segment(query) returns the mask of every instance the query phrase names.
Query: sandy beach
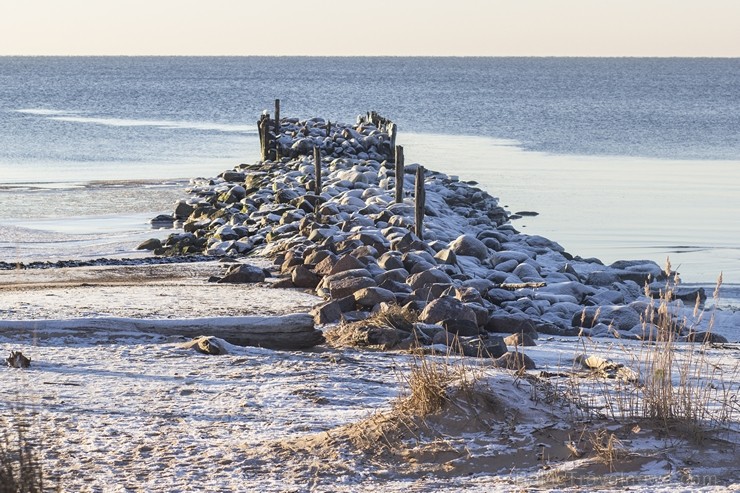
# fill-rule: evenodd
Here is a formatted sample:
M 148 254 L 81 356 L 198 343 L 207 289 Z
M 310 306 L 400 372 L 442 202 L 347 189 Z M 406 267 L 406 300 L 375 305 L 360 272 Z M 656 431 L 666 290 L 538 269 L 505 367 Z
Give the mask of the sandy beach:
M 737 482 L 735 432 L 721 428 L 710 433 L 698 448 L 690 437 L 636 427 L 636 421 L 597 420 L 538 398 L 536 382 L 493 368 L 484 360 L 439 360 L 467 366 L 484 390 L 452 396 L 448 407 L 426 419 L 398 417 L 398 397 L 408 393 L 407 378 L 417 359 L 405 353 L 325 346 L 298 353 L 225 345 L 229 354 L 210 357 L 182 347 L 186 339 L 137 334 L 113 337 L 103 333 L 68 333 L 44 336 L 4 333 L 0 337 L 0 352 L 20 350 L 33 360 L 31 368 L 0 370 L 2 402 L 12 402 L 13 413 L 3 416 L 7 427 L 18 418 L 30 422 L 33 435 L 43 438 L 42 458 L 49 478 L 58 478 L 64 491 L 186 491 L 194 486 L 206 491 L 353 491 L 509 491 L 513 488 L 561 491 L 569 488 L 598 487 L 600 491 L 617 491 L 628 485 L 634 491 L 667 491 L 689 487 L 709 491 L 730 491 Z M 288 314 L 310 309 L 319 299 L 295 289 L 206 283 L 208 277 L 223 272 L 223 264 L 210 262 L 184 265 L 121 267 L 88 267 L 0 273 L 0 318 L 74 318 L 96 316 L 167 317 Z M 633 365 L 623 346 L 631 343 L 551 337 L 526 351 L 538 364 L 539 372 L 572 371 L 572 358 L 584 349 Z M 576 439 L 586 450 L 589 436 L 604 428 L 618 435 L 629 454 L 613 463 L 614 472 L 597 457 L 574 458 L 564 444 Z M 708 349 L 707 356 L 729 372 L 740 355 L 736 346 Z M 600 383 L 583 383 L 585 393 L 598 402 Z M 484 405 L 473 398 L 489 394 L 503 400 Z

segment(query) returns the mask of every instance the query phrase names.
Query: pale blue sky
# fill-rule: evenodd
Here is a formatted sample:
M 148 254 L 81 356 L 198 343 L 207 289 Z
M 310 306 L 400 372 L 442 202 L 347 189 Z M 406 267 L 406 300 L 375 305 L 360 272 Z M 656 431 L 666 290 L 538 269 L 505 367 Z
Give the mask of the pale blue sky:
M 334 0 L 5 0 L 0 5 L 0 55 L 429 55 L 500 56 L 740 56 L 740 0 L 370 0 L 366 1 Z

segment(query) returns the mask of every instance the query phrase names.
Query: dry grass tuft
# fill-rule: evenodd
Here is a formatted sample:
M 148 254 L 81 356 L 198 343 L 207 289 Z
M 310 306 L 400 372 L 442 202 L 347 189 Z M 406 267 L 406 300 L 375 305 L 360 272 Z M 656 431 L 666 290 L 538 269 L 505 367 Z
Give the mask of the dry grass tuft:
M 656 327 L 655 336 L 645 341 L 636 364 L 640 378 L 638 415 L 658 421 L 665 427 L 677 427 L 691 432 L 698 437 L 706 427 L 721 428 L 729 419 L 732 393 L 725 379 L 722 369 L 708 362 L 704 345 L 689 343 L 678 344 L 677 339 L 683 329 L 699 322 L 704 315 L 699 309 L 699 299 L 694 308 L 694 320 L 681 320 L 673 314 L 671 302 L 679 282 L 677 276 L 673 283 L 667 282 L 659 300 L 650 304 L 643 317 L 645 325 L 651 320 Z M 714 294 L 716 302 L 722 282 L 720 274 Z M 708 333 L 712 331 L 714 323 L 713 313 L 708 326 Z M 670 275 L 671 269 L 670 261 L 666 262 L 665 272 Z
M 361 328 L 361 326 L 357 324 L 347 324 L 343 323 L 325 331 L 324 334 L 327 344 L 336 348 L 367 346 L 367 332 Z
M 44 486 L 44 475 L 38 452 L 39 445 L 29 438 L 27 431 L 30 427 L 27 419 L 17 411 L 14 411 L 15 415 L 11 421 L 3 420 L 4 429 L 0 433 L 0 493 L 39 493 L 50 490 Z
M 413 325 L 416 321 L 416 313 L 396 305 L 392 305 L 382 311 L 376 313 L 362 321 L 347 323 L 342 323 L 326 331 L 325 338 L 330 345 L 337 348 L 354 347 L 379 346 L 389 350 L 395 347 L 402 338 L 408 338 L 414 331 Z
M 589 441 L 593 451 L 602 463 L 606 464 L 611 472 L 615 472 L 615 463 L 626 458 L 629 453 L 621 441 L 614 434 L 602 429 L 591 434 Z
M 423 417 L 438 411 L 450 400 L 450 392 L 452 385 L 456 394 L 464 394 L 469 397 L 475 384 L 482 376 L 481 368 L 470 366 L 463 355 L 461 348 L 449 347 L 447 355 L 441 356 L 429 355 L 422 352 L 414 353 L 409 375 L 401 377 L 406 391 L 402 391 L 394 407 L 396 411 L 407 416 Z
M 698 298 L 692 315 L 680 317 L 674 295 L 681 281 L 676 274 L 673 278 L 669 259 L 665 268 L 668 279 L 658 299 L 653 299 L 642 315 L 644 337 L 638 348 L 626 345 L 621 349 L 632 358 L 624 369 L 629 372 L 630 378 L 615 378 L 610 380 L 593 374 L 585 380 L 575 367 L 566 394 L 583 412 L 616 419 L 646 419 L 656 424 L 666 431 L 686 433 L 697 441 L 701 441 L 706 432 L 727 430 L 732 421 L 732 415 L 737 412 L 738 367 L 732 368 L 711 361 L 705 344 L 680 341 L 681 334 L 695 331 L 706 315 Z M 716 307 L 722 282 L 720 274 L 714 294 Z M 707 324 L 707 331 L 710 335 L 714 324 L 713 311 Z M 646 285 L 646 295 L 651 291 Z M 576 358 L 578 366 L 583 362 Z
M 419 314 L 411 310 L 405 309 L 398 305 L 391 305 L 384 310 L 377 313 L 368 319 L 368 322 L 379 324 L 399 330 L 407 332 L 411 332 Z
M 423 416 L 439 411 L 448 399 L 447 389 L 451 382 L 457 379 L 460 372 L 455 370 L 446 359 L 428 357 L 422 354 L 413 358 L 414 362 L 407 380 L 408 393 L 400 398 L 396 404 L 395 409 L 406 415 Z

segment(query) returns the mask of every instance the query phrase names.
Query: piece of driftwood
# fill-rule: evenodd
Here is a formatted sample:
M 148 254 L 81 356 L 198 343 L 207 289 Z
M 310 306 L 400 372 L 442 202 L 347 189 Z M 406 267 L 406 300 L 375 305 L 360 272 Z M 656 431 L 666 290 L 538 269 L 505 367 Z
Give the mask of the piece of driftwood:
M 6 360 L 7 365 L 14 368 L 26 368 L 30 367 L 31 359 L 26 357 L 19 351 L 11 351 L 10 356 Z
M 506 290 L 514 291 L 519 289 L 532 288 L 540 288 L 546 286 L 546 282 L 523 282 L 521 283 L 503 283 L 496 286 L 495 287 Z
M 118 334 L 135 332 L 192 337 L 211 335 L 225 340 L 231 344 L 289 350 L 310 348 L 324 341 L 323 334 L 320 330 L 315 329 L 313 316 L 303 313 L 280 316 L 259 316 L 174 319 L 144 319 L 113 317 L 45 320 L 0 320 L 0 330 L 32 332 L 36 335 L 51 335 L 67 333 L 92 332 L 102 331 L 112 334 Z

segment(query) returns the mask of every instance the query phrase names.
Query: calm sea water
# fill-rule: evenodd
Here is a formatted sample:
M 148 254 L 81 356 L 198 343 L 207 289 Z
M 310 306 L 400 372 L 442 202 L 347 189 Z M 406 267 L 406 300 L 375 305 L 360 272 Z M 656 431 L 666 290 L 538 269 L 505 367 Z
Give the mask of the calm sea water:
M 146 236 L 146 218 L 153 212 L 166 211 L 183 192 L 183 178 L 213 175 L 237 163 L 257 159 L 256 119 L 263 108 L 272 111 L 274 98 L 281 98 L 283 115 L 353 121 L 358 113 L 375 109 L 398 123 L 408 159 L 477 182 L 513 210 L 537 210 L 541 215 L 514 223 L 524 231 L 549 236 L 575 254 L 611 261 L 621 258 L 649 258 L 662 262 L 668 254 L 689 281 L 708 282 L 722 269 L 731 282 L 740 282 L 740 59 L 417 58 L 127 58 L 0 58 L 0 223 L 7 225 L 0 234 L 0 257 L 21 257 L 27 252 L 65 256 L 81 242 L 136 232 Z

